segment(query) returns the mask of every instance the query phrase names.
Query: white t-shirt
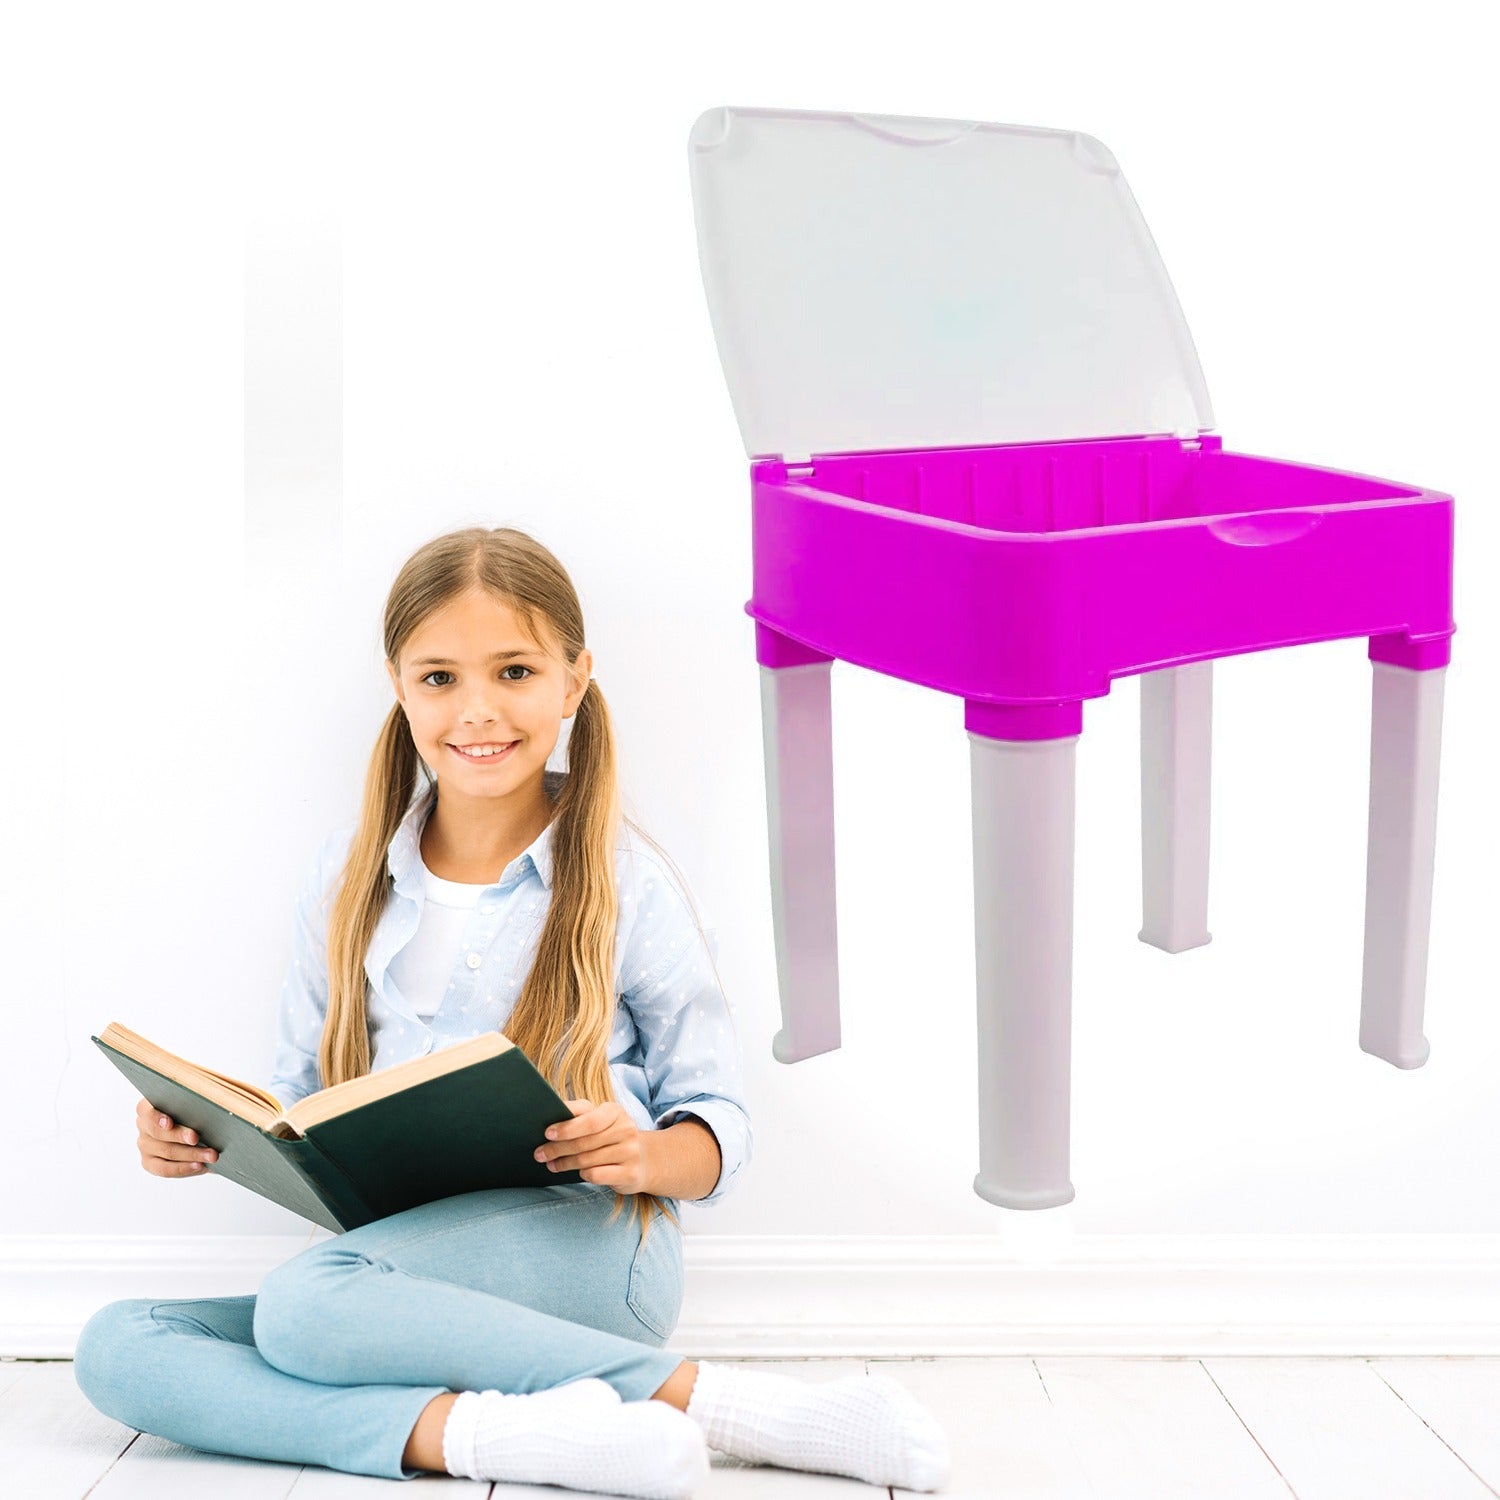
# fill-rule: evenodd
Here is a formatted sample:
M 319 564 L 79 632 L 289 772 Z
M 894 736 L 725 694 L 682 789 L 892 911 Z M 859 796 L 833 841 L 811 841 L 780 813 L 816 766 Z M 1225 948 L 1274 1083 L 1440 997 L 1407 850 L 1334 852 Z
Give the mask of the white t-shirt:
M 489 885 L 458 883 L 437 877 L 420 860 L 420 871 L 425 897 L 417 931 L 391 962 L 389 973 L 397 988 L 424 1020 L 433 1017 L 445 993 L 470 915 Z

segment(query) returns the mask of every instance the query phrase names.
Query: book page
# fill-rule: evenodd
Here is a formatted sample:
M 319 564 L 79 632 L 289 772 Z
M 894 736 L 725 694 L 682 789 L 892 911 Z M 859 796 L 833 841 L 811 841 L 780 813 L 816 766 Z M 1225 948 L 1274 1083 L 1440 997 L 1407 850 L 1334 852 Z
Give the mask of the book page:
M 503 1052 L 515 1046 L 502 1032 L 488 1032 L 410 1061 L 375 1071 L 316 1092 L 294 1103 L 286 1112 L 286 1117 L 300 1132 L 352 1109 Z
M 141 1063 L 193 1090 L 228 1111 L 265 1129 L 270 1129 L 283 1118 L 282 1106 L 275 1095 L 250 1083 L 213 1071 L 170 1052 L 118 1023 L 111 1022 L 102 1031 L 99 1040 Z

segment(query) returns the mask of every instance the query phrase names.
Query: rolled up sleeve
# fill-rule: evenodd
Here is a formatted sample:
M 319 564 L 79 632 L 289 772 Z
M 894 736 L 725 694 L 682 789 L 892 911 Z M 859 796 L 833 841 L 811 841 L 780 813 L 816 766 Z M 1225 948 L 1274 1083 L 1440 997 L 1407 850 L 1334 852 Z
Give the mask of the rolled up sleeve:
M 621 996 L 636 1026 L 640 1058 L 649 1090 L 649 1108 L 657 1129 L 665 1129 L 687 1115 L 696 1117 L 714 1134 L 722 1160 L 715 1188 L 695 1203 L 714 1203 L 730 1190 L 751 1159 L 752 1131 L 743 1088 L 741 1052 L 734 1020 L 713 966 L 718 952 L 717 933 L 709 927 L 700 935 L 688 903 L 659 868 L 645 885 L 633 934 L 632 951 L 642 957 L 639 975 Z

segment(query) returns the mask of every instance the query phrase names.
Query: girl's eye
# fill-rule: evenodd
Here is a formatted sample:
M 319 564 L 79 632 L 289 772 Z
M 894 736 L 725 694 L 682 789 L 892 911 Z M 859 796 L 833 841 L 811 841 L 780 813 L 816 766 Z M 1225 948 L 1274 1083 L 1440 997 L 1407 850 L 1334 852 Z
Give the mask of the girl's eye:
M 439 669 L 425 675 L 421 680 L 424 683 L 430 683 L 431 679 L 438 676 L 449 677 L 453 675 L 441 669 Z M 436 686 L 440 686 L 445 684 L 432 684 Z
M 507 672 L 514 670 L 519 670 L 525 672 L 528 676 L 533 674 L 531 669 L 515 662 L 503 670 Z M 519 679 L 507 679 L 511 681 L 516 682 L 527 680 L 524 678 Z

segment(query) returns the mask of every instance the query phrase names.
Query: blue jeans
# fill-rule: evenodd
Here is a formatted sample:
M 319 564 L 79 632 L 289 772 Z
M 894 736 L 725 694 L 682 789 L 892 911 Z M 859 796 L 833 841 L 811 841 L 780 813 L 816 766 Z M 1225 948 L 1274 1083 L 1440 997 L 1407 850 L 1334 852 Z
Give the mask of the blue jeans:
M 95 1312 L 80 1333 L 74 1365 L 78 1386 L 96 1408 L 128 1426 L 203 1450 L 395 1478 L 415 1477 L 400 1461 L 415 1420 L 433 1398 L 446 1392 L 489 1389 L 526 1394 L 590 1376 L 605 1379 L 628 1401 L 647 1400 L 683 1362 L 661 1349 L 677 1324 L 683 1293 L 682 1233 L 659 1209 L 643 1247 L 628 1201 L 613 1226 L 606 1222 L 616 1194 L 604 1184 L 575 1183 L 470 1192 L 404 1211 L 314 1245 L 268 1273 L 255 1295 L 194 1300 L 123 1300 Z

